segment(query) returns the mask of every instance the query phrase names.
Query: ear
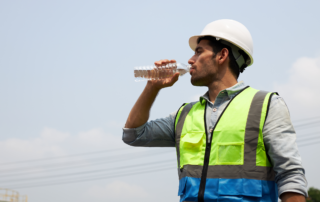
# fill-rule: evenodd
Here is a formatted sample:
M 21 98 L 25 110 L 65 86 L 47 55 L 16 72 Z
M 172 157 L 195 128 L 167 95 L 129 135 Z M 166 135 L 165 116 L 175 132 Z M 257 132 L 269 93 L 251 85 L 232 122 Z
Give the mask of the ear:
M 221 66 L 224 62 L 227 62 L 228 55 L 230 54 L 229 50 L 227 48 L 223 48 L 220 52 L 220 53 L 218 57 L 218 62 Z

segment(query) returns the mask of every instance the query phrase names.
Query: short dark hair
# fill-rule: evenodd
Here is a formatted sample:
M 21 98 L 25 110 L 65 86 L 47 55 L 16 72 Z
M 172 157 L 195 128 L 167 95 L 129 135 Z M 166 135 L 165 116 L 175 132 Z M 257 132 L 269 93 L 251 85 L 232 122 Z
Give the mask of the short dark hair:
M 229 52 L 229 66 L 231 71 L 233 75 L 237 78 L 239 77 L 240 72 L 242 73 L 246 67 L 246 65 L 239 67 L 232 53 L 232 51 L 231 47 L 225 44 L 221 43 L 221 38 L 218 42 L 215 37 L 209 36 L 205 36 L 198 38 L 197 43 L 198 43 L 202 40 L 207 40 L 209 41 L 209 45 L 212 47 L 214 54 L 216 54 L 220 52 L 223 48 L 227 48 Z M 245 59 L 247 56 L 246 54 Z

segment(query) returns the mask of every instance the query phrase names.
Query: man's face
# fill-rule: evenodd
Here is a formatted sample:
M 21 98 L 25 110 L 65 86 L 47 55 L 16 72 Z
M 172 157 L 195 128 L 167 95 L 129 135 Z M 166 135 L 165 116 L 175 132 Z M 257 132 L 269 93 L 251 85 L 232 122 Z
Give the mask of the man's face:
M 209 45 L 209 41 L 207 40 L 201 40 L 197 46 L 195 50 L 195 54 L 189 59 L 188 63 L 192 65 L 190 72 L 191 76 L 191 81 L 192 85 L 197 86 L 207 86 L 215 80 L 216 80 L 218 70 L 215 59 L 216 58 L 211 46 Z

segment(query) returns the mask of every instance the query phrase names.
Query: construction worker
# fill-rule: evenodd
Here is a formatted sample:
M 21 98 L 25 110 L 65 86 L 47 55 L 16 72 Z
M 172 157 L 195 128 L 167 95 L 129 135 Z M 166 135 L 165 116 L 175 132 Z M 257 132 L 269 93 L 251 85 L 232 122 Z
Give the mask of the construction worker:
M 123 141 L 132 146 L 159 147 L 176 147 L 177 153 L 179 181 L 179 191 L 180 201 L 267 201 L 277 202 L 279 196 L 283 202 L 304 201 L 307 194 L 307 183 L 295 140 L 295 132 L 290 119 L 288 110 L 282 98 L 275 93 L 257 90 L 237 81 L 240 73 L 253 63 L 253 43 L 250 33 L 245 26 L 235 20 L 218 20 L 208 24 L 200 34 L 189 38 L 189 46 L 196 52 L 189 60 L 192 86 L 208 86 L 208 92 L 200 97 L 199 101 L 185 104 L 167 117 L 147 122 L 152 104 L 161 89 L 172 86 L 178 79 L 179 73 L 165 80 L 149 80 L 145 88 L 132 109 L 123 130 Z M 159 66 L 175 62 L 175 60 L 159 60 L 154 65 Z

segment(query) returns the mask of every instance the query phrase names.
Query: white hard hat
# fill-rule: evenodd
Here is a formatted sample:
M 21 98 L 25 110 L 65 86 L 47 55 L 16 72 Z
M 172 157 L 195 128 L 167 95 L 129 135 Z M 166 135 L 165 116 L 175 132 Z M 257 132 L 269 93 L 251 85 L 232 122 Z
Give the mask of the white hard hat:
M 233 55 L 240 68 L 245 62 L 249 67 L 253 62 L 253 56 L 252 58 L 253 50 L 253 41 L 250 33 L 246 27 L 242 24 L 236 21 L 228 19 L 223 19 L 221 20 L 214 21 L 208 24 L 203 30 L 200 35 L 196 35 L 189 38 L 189 44 L 192 50 L 195 50 L 199 37 L 208 36 L 213 36 L 218 40 L 222 40 L 222 43 L 231 46 Z M 243 50 L 249 57 L 246 61 L 245 60 L 241 53 L 239 53 L 239 49 Z

